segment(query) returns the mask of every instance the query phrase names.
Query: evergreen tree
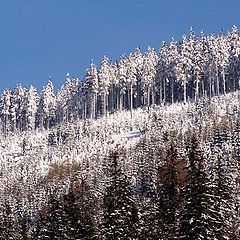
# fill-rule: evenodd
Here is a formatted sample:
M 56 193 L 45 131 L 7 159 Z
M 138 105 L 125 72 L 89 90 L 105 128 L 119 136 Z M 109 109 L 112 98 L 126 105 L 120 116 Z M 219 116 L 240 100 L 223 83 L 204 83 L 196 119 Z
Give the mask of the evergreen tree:
M 37 126 L 41 128 L 43 127 L 46 129 L 48 129 L 55 124 L 55 115 L 56 99 L 54 91 L 52 81 L 51 83 L 51 79 L 50 78 L 47 84 L 43 89 L 38 107 L 37 116 Z
M 185 202 L 184 206 L 180 213 L 180 228 L 179 239 L 188 240 L 197 239 L 195 240 L 201 239 L 208 240 L 215 239 L 214 230 L 215 224 L 218 220 L 218 216 L 215 210 L 215 199 L 212 193 L 211 184 L 210 186 L 207 177 L 206 173 L 204 170 L 204 161 L 201 150 L 200 150 L 198 141 L 193 137 L 189 144 L 188 156 L 189 164 L 187 167 L 187 172 L 186 185 L 183 190 L 183 195 Z
M 98 82 L 99 89 L 99 93 L 101 101 L 101 113 L 103 116 L 107 114 L 108 104 L 109 86 L 110 88 L 111 82 L 111 76 L 110 67 L 110 63 L 109 59 L 105 56 L 104 56 L 101 62 L 101 65 L 98 72 L 98 76 L 99 84 Z
M 220 240 L 229 239 L 230 234 L 230 229 L 233 224 L 233 221 L 235 221 L 235 215 L 233 198 L 234 196 L 234 188 L 235 178 L 233 174 L 233 169 L 237 168 L 233 164 L 233 160 L 231 156 L 232 154 L 230 151 L 228 144 L 230 140 L 230 136 L 225 132 L 221 133 L 217 132 L 213 139 L 213 143 L 211 148 L 212 156 L 211 162 L 212 180 L 212 185 L 215 187 L 214 192 L 215 200 L 216 198 L 215 205 L 216 205 L 215 209 L 219 214 L 218 221 L 216 221 L 214 230 L 216 238 Z
M 0 112 L 2 124 L 2 131 L 5 135 L 9 130 L 10 132 L 10 115 L 11 97 L 11 92 L 9 90 L 5 90 L 2 94 L 0 104 Z
M 158 214 L 156 217 L 158 218 L 159 226 L 161 230 L 161 236 L 159 236 L 159 239 L 176 239 L 177 214 L 178 204 L 178 200 L 177 177 L 177 169 L 176 171 L 177 163 L 177 155 L 176 150 L 172 143 L 167 152 L 166 158 L 164 162 L 162 167 L 161 165 L 158 170 L 157 191 L 157 195 L 155 200 L 158 208 Z
M 86 77 L 85 75 L 85 80 L 83 86 L 83 94 L 86 98 L 85 100 L 87 105 L 86 108 L 86 115 L 87 113 L 90 117 L 91 118 L 95 118 L 97 114 L 98 109 L 97 108 L 97 103 L 98 103 L 97 99 L 97 95 L 99 90 L 98 81 L 98 74 L 96 66 L 92 63 L 91 63 L 89 68 L 87 70 Z
M 62 201 L 57 197 L 56 193 L 50 195 L 46 210 L 44 210 L 43 214 L 39 220 L 42 222 L 38 222 L 39 226 L 36 235 L 36 239 L 47 240 L 47 239 L 54 240 L 73 240 L 73 239 L 69 233 L 70 229 L 69 228 L 69 220 L 66 216 L 66 215 Z
M 141 75 L 143 92 L 144 105 L 150 107 L 151 104 L 155 104 L 155 86 L 156 72 L 157 74 L 156 68 L 158 60 L 158 56 L 154 49 L 153 49 L 149 47 L 145 56 L 144 56 L 142 72 L 142 77 Z
M 109 186 L 106 188 L 103 201 L 103 231 L 102 229 L 104 239 L 112 240 L 123 239 L 137 239 L 137 233 L 138 213 L 131 187 L 126 175 L 122 171 L 119 161 L 119 157 L 117 151 L 111 154 L 109 159 L 110 165 L 109 169 L 110 175 L 110 179 Z
M 5 239 L 12 240 L 21 239 L 19 229 L 18 222 L 13 210 L 12 209 L 10 205 L 6 200 L 5 203 L 5 204 L 1 206 L 1 212 L 0 231 L 0 239 L 3 240 L 7 240 Z
M 33 86 L 30 86 L 30 87 L 27 93 L 26 100 L 26 107 L 25 105 L 26 111 L 25 109 L 26 113 L 27 123 L 27 127 L 29 130 L 33 130 L 35 129 L 36 117 L 37 109 L 39 98 L 37 91 Z
M 88 185 L 85 180 L 81 179 L 82 180 L 76 180 L 71 182 L 70 186 L 69 191 L 64 197 L 64 209 L 66 216 L 69 221 L 68 222 L 69 236 L 72 236 L 72 239 L 83 239 L 90 240 L 97 239 L 96 224 L 94 219 L 96 215 L 95 200 Z

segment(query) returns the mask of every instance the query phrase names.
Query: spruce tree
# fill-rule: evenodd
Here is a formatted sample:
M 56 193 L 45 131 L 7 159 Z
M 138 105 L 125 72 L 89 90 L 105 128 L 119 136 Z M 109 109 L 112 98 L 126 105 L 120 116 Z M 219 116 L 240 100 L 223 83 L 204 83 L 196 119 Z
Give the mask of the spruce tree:
M 90 190 L 89 186 L 85 180 L 81 179 L 82 180 L 76 180 L 71 182 L 70 187 L 68 193 L 64 197 L 64 209 L 66 216 L 68 220 L 69 228 L 68 226 L 69 235 L 71 235 L 73 239 L 88 239 L 90 240 L 97 239 L 97 234 L 95 220 L 96 210 L 94 205 L 94 201 L 96 200 Z
M 46 239 L 55 240 L 72 240 L 75 238 L 72 238 L 68 228 L 69 226 L 69 218 L 68 220 L 64 211 L 63 204 L 59 198 L 55 193 L 50 195 L 46 210 L 44 210 L 44 214 L 41 218 L 41 222 L 39 222 L 38 233 L 38 234 L 35 239 L 48 240 Z
M 18 222 L 13 210 L 8 201 L 5 201 L 4 205 L 1 206 L 1 210 L 0 233 L 0 240 L 7 240 L 5 239 L 12 240 L 21 239 L 18 224 Z
M 159 239 L 176 239 L 176 231 L 177 219 L 176 219 L 178 203 L 177 177 L 177 172 L 176 168 L 177 162 L 177 154 L 176 150 L 172 144 L 170 145 L 166 157 L 162 167 L 161 165 L 158 170 L 157 191 L 157 199 L 156 197 L 158 211 L 159 225 L 161 229 L 161 236 L 159 236 Z
M 133 195 L 131 187 L 126 175 L 122 171 L 119 161 L 119 156 L 117 152 L 115 152 L 110 155 L 109 159 L 110 165 L 109 164 L 110 180 L 109 185 L 106 189 L 104 194 L 103 205 L 103 227 L 102 231 L 103 238 L 108 240 L 127 239 L 137 239 L 137 234 L 138 212 Z
M 218 217 L 216 213 L 213 208 L 215 201 L 214 197 L 212 195 L 211 186 L 208 181 L 206 173 L 204 170 L 204 161 L 201 150 L 200 151 L 198 140 L 194 137 L 189 141 L 188 157 L 189 165 L 187 166 L 187 170 L 186 185 L 183 190 L 182 194 L 185 201 L 185 204 L 183 208 L 180 213 L 180 228 L 179 239 L 184 240 L 190 240 L 194 239 L 197 240 L 199 239 L 210 240 L 214 239 L 214 225 L 217 220 L 218 222 Z
M 232 154 L 229 149 L 230 137 L 227 132 L 217 132 L 213 138 L 213 142 L 211 148 L 212 160 L 212 184 L 214 187 L 214 195 L 216 200 L 215 205 L 215 209 L 218 213 L 218 221 L 215 222 L 214 232 L 217 239 L 221 240 L 228 239 L 231 234 L 231 230 L 230 229 L 235 219 L 234 202 L 233 200 L 234 196 L 234 180 L 233 169 L 237 166 L 233 166 Z

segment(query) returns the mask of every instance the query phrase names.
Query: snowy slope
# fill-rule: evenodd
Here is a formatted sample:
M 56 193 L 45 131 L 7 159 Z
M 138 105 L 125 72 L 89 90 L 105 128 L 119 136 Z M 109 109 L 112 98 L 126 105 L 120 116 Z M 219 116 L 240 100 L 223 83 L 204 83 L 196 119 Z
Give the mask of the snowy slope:
M 98 157 L 99 161 L 104 158 L 108 151 L 116 146 L 116 144 L 124 146 L 127 143 L 136 143 L 142 136 L 146 137 L 155 132 L 150 130 L 155 126 L 154 116 L 161 120 L 161 126 L 158 126 L 162 133 L 170 130 L 184 133 L 190 128 L 194 128 L 200 123 L 202 127 L 213 126 L 229 114 L 233 118 L 239 117 L 239 103 L 240 95 L 239 91 L 222 96 L 212 98 L 210 102 L 208 100 L 197 103 L 178 103 L 168 106 L 161 107 L 157 106 L 148 110 L 139 109 L 134 110 L 132 114 L 128 111 L 118 112 L 114 114 L 94 120 L 84 120 L 57 127 L 50 130 L 36 131 L 31 131 L 2 137 L 0 141 L 0 154 L 1 177 L 2 190 L 6 187 L 6 182 L 11 185 L 22 175 L 37 178 L 44 176 L 48 171 L 48 167 L 54 163 L 68 163 L 77 162 L 84 164 L 85 159 L 94 159 Z M 208 114 L 214 115 L 217 122 L 213 122 L 209 119 Z M 99 162 L 97 163 L 92 162 L 91 168 L 99 167 Z

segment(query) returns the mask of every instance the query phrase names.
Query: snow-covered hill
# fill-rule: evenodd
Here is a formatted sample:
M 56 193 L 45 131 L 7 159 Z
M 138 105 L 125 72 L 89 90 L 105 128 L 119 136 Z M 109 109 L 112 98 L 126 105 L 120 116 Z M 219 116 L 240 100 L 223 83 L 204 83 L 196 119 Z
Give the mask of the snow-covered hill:
M 206 150 L 206 157 L 211 150 L 210 143 L 215 135 L 216 131 L 226 131 L 231 132 L 239 120 L 240 114 L 240 92 L 236 91 L 228 94 L 214 97 L 210 99 L 204 98 L 196 102 L 180 103 L 162 106 L 154 106 L 143 109 L 139 108 L 131 111 L 121 111 L 101 117 L 95 120 L 89 119 L 75 121 L 71 123 L 61 124 L 48 130 L 40 129 L 33 131 L 15 132 L 0 136 L 0 195 L 3 202 L 7 200 L 16 212 L 19 207 L 33 221 L 38 218 L 39 212 L 47 203 L 52 191 L 56 191 L 60 196 L 67 193 L 72 179 L 78 178 L 87 180 L 96 196 L 101 196 L 111 180 L 106 171 L 109 161 L 109 153 L 116 151 L 125 152 L 125 156 L 121 163 L 134 188 L 138 189 L 137 183 L 139 176 L 139 169 L 142 165 L 143 157 L 147 162 L 143 163 L 146 169 L 152 164 L 156 165 L 162 162 L 159 152 L 165 157 L 170 143 L 168 139 L 173 139 L 173 144 L 177 144 L 178 159 L 187 157 L 184 147 L 187 138 L 193 133 L 197 133 L 200 140 L 201 148 Z M 236 167 L 232 179 L 237 179 L 236 171 L 238 167 Z M 184 173 L 180 179 L 180 187 L 183 182 Z M 234 145 L 227 143 L 231 150 Z M 211 163 L 206 167 L 211 169 Z M 185 160 L 178 167 L 184 164 Z
M 1 138 L 0 150 L 1 178 L 2 190 L 6 187 L 5 183 L 12 184 L 17 180 L 22 173 L 25 177 L 28 175 L 36 175 L 37 178 L 47 174 L 49 166 L 54 163 L 69 163 L 76 162 L 83 163 L 88 159 L 97 157 L 102 158 L 117 144 L 123 146 L 129 140 L 143 136 L 147 137 L 151 134 L 154 134 L 155 118 L 162 119 L 158 123 L 162 133 L 175 130 L 177 134 L 183 134 L 191 129 L 198 128 L 207 129 L 214 128 L 214 125 L 219 124 L 226 118 L 230 118 L 234 121 L 239 118 L 240 110 L 239 110 L 240 96 L 239 91 L 210 99 L 203 99 L 196 103 L 178 103 L 161 107 L 157 106 L 147 109 L 137 109 L 132 112 L 128 111 L 122 111 L 94 120 L 87 119 L 59 126 L 49 130 L 28 131 L 21 133 L 10 134 Z M 92 168 L 100 163 L 91 162 Z

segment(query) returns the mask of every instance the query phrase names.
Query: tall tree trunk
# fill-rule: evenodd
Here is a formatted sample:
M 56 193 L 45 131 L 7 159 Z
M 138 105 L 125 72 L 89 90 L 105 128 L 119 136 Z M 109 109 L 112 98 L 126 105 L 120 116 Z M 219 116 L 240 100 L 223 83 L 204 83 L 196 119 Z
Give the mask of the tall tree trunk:
M 226 81 L 225 72 L 223 69 L 223 76 L 222 74 L 223 82 L 223 94 L 226 94 Z
M 218 69 L 216 69 L 216 92 L 217 93 L 213 94 L 218 96 L 220 92 L 219 78 L 218 73 Z
M 187 83 L 185 80 L 183 83 L 183 98 L 184 102 L 187 102 Z
M 195 101 L 199 100 L 199 78 L 197 73 L 196 80 L 196 84 L 195 97 Z

